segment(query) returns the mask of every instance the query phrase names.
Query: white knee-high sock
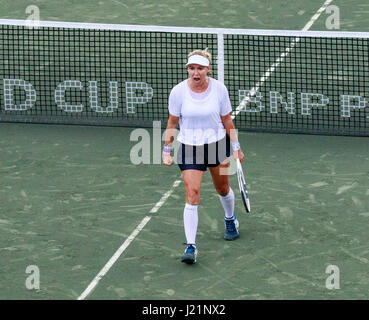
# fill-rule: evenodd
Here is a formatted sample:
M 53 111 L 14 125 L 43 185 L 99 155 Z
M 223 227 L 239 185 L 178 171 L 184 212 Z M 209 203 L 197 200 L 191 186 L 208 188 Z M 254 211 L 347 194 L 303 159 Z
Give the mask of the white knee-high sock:
M 228 218 L 232 218 L 234 214 L 234 201 L 235 199 L 233 189 L 232 191 L 231 186 L 229 192 L 226 196 L 223 196 L 219 195 L 220 200 L 225 212 L 225 217 Z
M 195 244 L 196 242 L 196 238 L 198 222 L 198 205 L 191 205 L 187 203 L 186 204 L 184 210 L 183 219 L 184 217 L 184 224 L 185 234 L 187 242 L 187 244 Z

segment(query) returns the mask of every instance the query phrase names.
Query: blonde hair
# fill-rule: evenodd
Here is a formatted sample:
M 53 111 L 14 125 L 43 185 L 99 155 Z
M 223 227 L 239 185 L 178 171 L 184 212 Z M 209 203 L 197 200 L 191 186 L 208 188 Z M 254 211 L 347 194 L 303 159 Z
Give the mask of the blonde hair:
M 198 49 L 193 51 L 189 53 L 187 58 L 188 58 L 194 55 L 199 55 L 203 56 L 208 59 L 210 63 L 212 58 L 211 54 L 208 50 L 208 48 L 206 48 L 203 50 Z

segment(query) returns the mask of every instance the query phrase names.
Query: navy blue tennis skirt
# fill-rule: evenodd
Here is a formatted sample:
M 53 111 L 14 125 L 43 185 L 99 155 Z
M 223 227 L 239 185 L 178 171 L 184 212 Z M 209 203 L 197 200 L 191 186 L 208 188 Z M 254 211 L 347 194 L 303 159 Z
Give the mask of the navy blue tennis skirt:
M 197 146 L 181 144 L 177 156 L 177 162 L 181 170 L 181 171 L 191 169 L 197 170 L 206 171 L 208 167 L 216 167 L 227 158 L 231 155 L 230 146 L 230 139 L 227 134 L 223 139 L 213 143 Z

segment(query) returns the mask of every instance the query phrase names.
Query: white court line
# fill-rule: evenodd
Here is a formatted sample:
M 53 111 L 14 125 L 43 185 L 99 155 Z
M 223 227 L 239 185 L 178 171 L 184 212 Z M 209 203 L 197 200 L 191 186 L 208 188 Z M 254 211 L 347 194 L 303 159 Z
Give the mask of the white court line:
M 245 97 L 240 103 L 238 107 L 233 111 L 231 115 L 232 119 L 233 119 L 245 108 L 247 104 L 254 95 L 258 92 L 260 88 L 264 83 L 270 76 L 279 66 L 289 54 L 300 40 L 301 39 L 297 37 L 293 39 L 290 45 L 272 65 L 267 70 L 256 84 Z M 319 9 L 306 25 L 304 27 L 301 31 L 308 31 L 317 19 L 319 18 L 321 14 L 328 6 L 334 0 L 326 0 L 324 4 Z
M 78 298 L 77 300 L 84 300 L 95 288 L 99 282 L 106 274 L 121 255 L 127 248 L 145 226 L 150 220 L 152 216 L 146 216 L 131 234 L 100 271 L 85 290 Z M 159 201 L 150 211 L 150 213 L 156 213 L 159 209 L 171 195 L 176 187 L 181 183 L 181 180 L 176 180 L 173 184 L 172 188 L 165 193 Z
M 84 300 L 95 288 L 99 282 L 106 274 L 112 266 L 120 256 L 127 248 L 145 226 L 150 220 L 152 216 L 146 216 L 111 258 L 92 281 L 82 294 L 78 298 L 78 300 Z M 293 48 L 296 42 L 297 37 L 292 43 L 275 63 L 270 67 L 257 84 L 254 88 L 255 93 L 275 69 L 283 60 Z M 156 213 L 159 209 L 165 202 L 173 192 L 176 187 L 180 184 L 181 180 L 176 180 L 173 184 L 172 188 L 164 194 L 157 204 L 150 210 L 150 213 Z M 323 5 L 311 19 L 302 30 L 307 31 L 319 17 L 320 15 L 333 0 L 327 0 Z M 239 107 L 232 114 L 232 119 L 240 112 Z
M 110 0 L 113 2 L 120 5 L 126 7 L 124 8 L 129 9 L 129 6 L 116 0 Z

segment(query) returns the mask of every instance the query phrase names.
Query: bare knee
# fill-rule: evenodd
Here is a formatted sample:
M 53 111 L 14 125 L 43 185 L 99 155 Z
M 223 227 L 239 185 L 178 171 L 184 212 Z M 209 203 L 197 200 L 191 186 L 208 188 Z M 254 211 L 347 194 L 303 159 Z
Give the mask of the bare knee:
M 188 187 L 186 191 L 186 202 L 192 205 L 198 205 L 200 201 L 200 188 Z
M 217 193 L 222 196 L 226 196 L 229 192 L 229 185 L 227 184 L 223 184 L 225 185 L 217 186 L 216 189 Z

